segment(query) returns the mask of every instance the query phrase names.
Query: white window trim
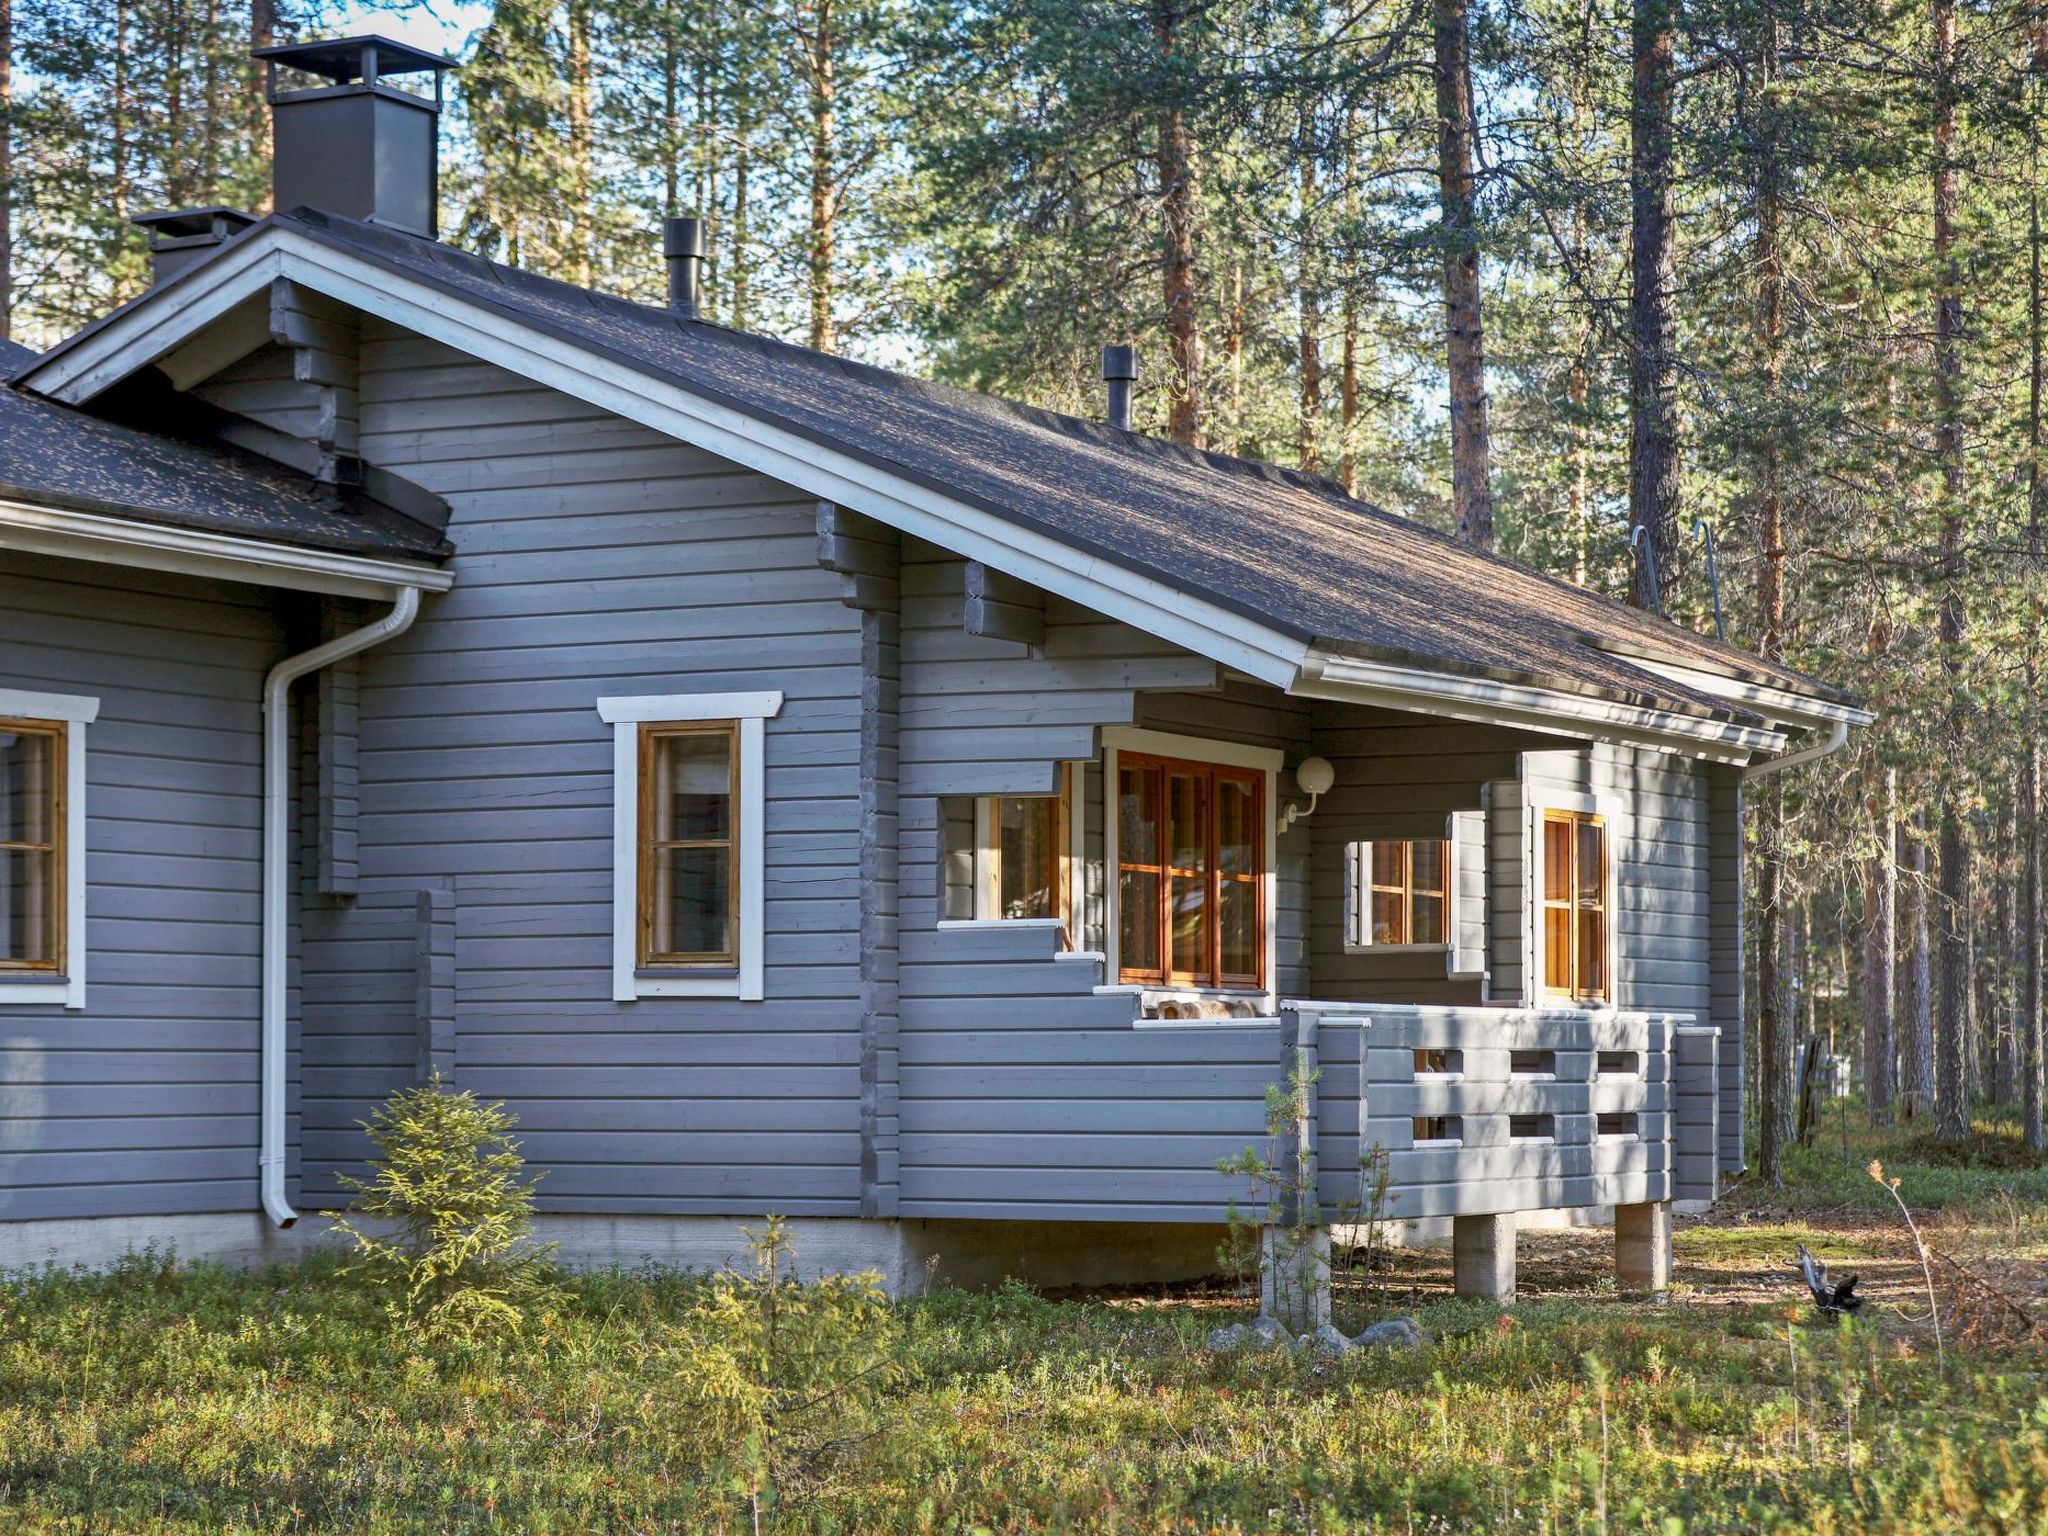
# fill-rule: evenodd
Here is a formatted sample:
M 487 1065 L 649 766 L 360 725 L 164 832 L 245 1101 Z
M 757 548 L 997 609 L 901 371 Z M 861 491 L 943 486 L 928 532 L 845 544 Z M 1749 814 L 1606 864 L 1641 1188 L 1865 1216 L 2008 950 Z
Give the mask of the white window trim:
M 85 1007 L 87 961 L 86 936 L 87 885 L 86 876 L 86 727 L 99 716 L 100 698 L 0 688 L 0 717 L 62 721 L 66 725 L 65 930 L 65 971 L 62 977 L 33 980 L 0 980 L 0 1006 L 49 1006 L 77 1010 Z
M 973 867 L 973 923 L 980 924 L 1053 923 L 1067 930 L 1069 942 L 1075 940 L 1082 882 L 1082 839 L 1080 827 L 1080 764 L 1062 764 L 1061 787 L 1053 796 L 977 796 L 973 803 L 974 824 Z M 1062 803 L 1068 824 L 1068 837 L 1065 903 L 1068 915 L 1066 919 L 1009 919 L 1000 913 L 1000 869 L 992 807 L 997 799 L 1043 798 Z
M 1456 920 L 1457 897 L 1456 842 L 1447 819 L 1445 834 L 1432 838 L 1426 835 L 1359 838 L 1345 845 L 1345 890 L 1344 953 L 1356 955 L 1446 954 L 1453 948 L 1448 936 Z M 1372 941 L 1366 858 L 1362 850 L 1378 841 L 1397 842 L 1441 841 L 1446 845 L 1444 916 L 1447 938 L 1435 943 L 1378 944 Z
M 775 692 L 605 697 L 595 703 L 600 718 L 614 727 L 613 810 L 614 874 L 612 997 L 619 1001 L 666 997 L 724 997 L 756 1002 L 764 998 L 765 854 L 765 720 L 780 714 L 783 693 Z M 637 970 L 638 883 L 639 726 L 646 723 L 677 723 L 733 719 L 738 724 L 739 787 L 737 856 L 739 860 L 738 966 L 733 973 L 712 975 L 648 975 Z
M 1528 989 L 1537 1006 L 1608 1012 L 1620 1008 L 1618 881 L 1622 804 L 1611 797 L 1559 790 L 1530 792 L 1525 834 L 1531 880 L 1527 896 L 1526 944 Z M 1543 935 L 1543 893 L 1547 885 L 1547 852 L 1542 830 L 1545 813 L 1553 811 L 1595 815 L 1602 819 L 1607 842 L 1605 880 L 1606 940 L 1605 973 L 1609 980 L 1608 998 L 1598 1001 L 1576 999 L 1550 990 L 1544 968 Z
M 1119 819 L 1116 809 L 1119 755 L 1126 751 L 1263 771 L 1265 832 L 1262 889 L 1264 990 L 1166 987 L 1135 990 L 1170 992 L 1178 996 L 1264 997 L 1269 1015 L 1277 1008 L 1278 989 L 1277 962 L 1278 903 L 1277 898 L 1278 828 L 1277 776 L 1286 756 L 1281 750 L 1129 727 L 1110 727 L 1103 729 L 1103 806 L 1106 981 L 1121 991 L 1133 988 L 1117 981 L 1121 970 L 1119 893 Z

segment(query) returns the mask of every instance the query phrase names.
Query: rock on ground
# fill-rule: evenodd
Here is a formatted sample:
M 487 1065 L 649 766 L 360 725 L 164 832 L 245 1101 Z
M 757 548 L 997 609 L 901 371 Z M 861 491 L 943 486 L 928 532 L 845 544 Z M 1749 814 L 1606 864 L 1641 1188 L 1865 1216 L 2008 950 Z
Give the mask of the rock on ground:
M 1356 1346 L 1367 1348 L 1390 1348 L 1414 1351 L 1422 1349 L 1431 1342 L 1428 1334 L 1413 1317 L 1404 1316 L 1373 1324 L 1356 1337 Z

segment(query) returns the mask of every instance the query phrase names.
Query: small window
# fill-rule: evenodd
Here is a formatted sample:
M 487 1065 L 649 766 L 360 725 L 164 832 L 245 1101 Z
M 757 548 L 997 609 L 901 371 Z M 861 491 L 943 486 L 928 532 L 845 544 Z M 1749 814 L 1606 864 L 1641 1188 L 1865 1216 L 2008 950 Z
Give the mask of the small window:
M 1609 999 L 1608 954 L 1609 918 L 1607 896 L 1608 855 L 1605 819 L 1586 812 L 1547 810 L 1543 814 L 1542 943 L 1545 993 L 1586 1002 L 1605 1002 Z
M 687 724 L 642 724 L 640 730 L 639 900 L 637 965 L 641 968 L 728 968 L 738 965 L 737 722 L 719 721 Z
M 598 700 L 599 717 L 614 727 L 614 898 L 613 999 L 621 1001 L 667 996 L 724 996 L 758 1001 L 764 994 L 765 783 L 763 762 L 765 721 L 779 712 L 783 695 L 772 693 L 605 698 Z
M 1358 846 L 1357 943 L 1365 947 L 1444 947 L 1448 942 L 1448 882 L 1451 846 L 1445 839 L 1377 840 Z
M 0 718 L 0 972 L 63 974 L 67 941 L 66 757 L 66 722 Z
M 1070 769 L 1063 777 L 1061 791 L 1055 795 L 986 797 L 977 802 L 977 876 L 976 917 L 985 920 L 1070 920 L 1072 777 Z

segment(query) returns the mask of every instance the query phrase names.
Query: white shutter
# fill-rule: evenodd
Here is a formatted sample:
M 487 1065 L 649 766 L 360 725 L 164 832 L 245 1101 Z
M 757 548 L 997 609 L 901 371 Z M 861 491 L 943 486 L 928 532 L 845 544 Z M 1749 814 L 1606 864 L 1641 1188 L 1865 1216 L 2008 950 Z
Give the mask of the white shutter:
M 1366 866 L 1369 845 L 1357 842 L 1344 844 L 1344 943 L 1347 949 L 1364 948 L 1368 936 L 1367 915 L 1369 907 L 1365 892 Z
M 1487 973 L 1488 927 L 1487 923 L 1486 814 L 1481 810 L 1451 812 L 1446 821 L 1449 850 L 1448 975 L 1457 979 L 1483 979 Z

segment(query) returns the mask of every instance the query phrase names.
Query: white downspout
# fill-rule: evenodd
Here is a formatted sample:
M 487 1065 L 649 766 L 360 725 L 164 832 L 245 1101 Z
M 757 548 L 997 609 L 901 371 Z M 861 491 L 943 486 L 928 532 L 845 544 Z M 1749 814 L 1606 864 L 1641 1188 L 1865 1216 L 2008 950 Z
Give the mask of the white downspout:
M 265 1212 L 280 1229 L 292 1226 L 299 1217 L 285 1196 L 286 1048 L 287 1044 L 288 824 L 290 807 L 289 686 L 298 678 L 392 638 L 411 626 L 420 608 L 420 590 L 401 586 L 389 613 L 368 625 L 278 663 L 268 674 L 264 685 L 261 1045 L 261 1097 L 259 1169 L 261 1197 Z
M 1779 771 L 1822 759 L 1840 750 L 1847 743 L 1849 724 L 1839 720 L 1834 723 L 1830 737 L 1825 741 L 1782 756 L 1746 766 L 1740 772 L 1740 782 L 1745 783 Z

